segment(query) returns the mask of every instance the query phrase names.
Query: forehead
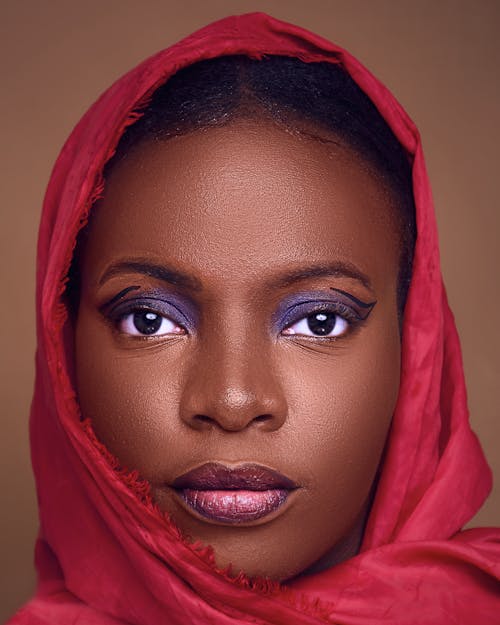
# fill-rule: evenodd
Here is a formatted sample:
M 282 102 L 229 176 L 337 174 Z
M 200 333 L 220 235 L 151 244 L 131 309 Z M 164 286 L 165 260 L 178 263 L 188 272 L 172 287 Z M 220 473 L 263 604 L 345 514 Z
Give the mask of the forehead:
M 290 132 L 273 124 L 238 121 L 224 127 L 212 128 L 158 142 L 145 142 L 137 146 L 115 165 L 107 181 L 104 199 L 95 207 L 89 241 L 91 266 L 95 272 L 104 271 L 106 264 L 122 258 L 136 256 L 172 263 L 204 280 L 247 281 L 287 269 L 336 260 L 351 262 L 376 279 L 396 280 L 398 260 L 398 238 L 393 197 L 387 186 L 361 158 L 333 139 L 316 140 L 305 134 Z

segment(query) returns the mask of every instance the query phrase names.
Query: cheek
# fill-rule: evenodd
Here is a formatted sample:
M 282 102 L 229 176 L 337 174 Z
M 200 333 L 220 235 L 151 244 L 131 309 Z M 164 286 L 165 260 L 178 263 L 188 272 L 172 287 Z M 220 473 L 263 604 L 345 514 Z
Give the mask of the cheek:
M 282 376 L 286 377 L 289 414 L 289 439 L 287 445 L 288 454 L 292 454 L 304 472 L 304 479 L 309 481 L 311 493 L 317 494 L 321 500 L 316 508 L 319 523 L 330 523 L 332 518 L 344 519 L 346 523 L 354 518 L 368 495 L 374 478 L 387 435 L 398 394 L 400 377 L 400 346 L 398 334 L 392 328 L 385 332 L 380 327 L 380 332 L 366 332 L 364 340 L 357 338 L 351 344 L 321 353 L 291 345 L 284 360 L 287 364 Z
M 79 316 L 76 331 L 76 366 L 78 399 L 83 417 L 92 419 L 94 429 L 98 437 L 120 461 L 122 465 L 130 469 L 137 469 L 144 478 L 153 479 L 164 471 L 167 454 L 175 445 L 179 425 L 178 410 L 181 387 L 179 374 L 182 345 L 174 339 L 168 347 L 139 347 L 117 349 L 115 339 L 107 327 L 83 311 Z

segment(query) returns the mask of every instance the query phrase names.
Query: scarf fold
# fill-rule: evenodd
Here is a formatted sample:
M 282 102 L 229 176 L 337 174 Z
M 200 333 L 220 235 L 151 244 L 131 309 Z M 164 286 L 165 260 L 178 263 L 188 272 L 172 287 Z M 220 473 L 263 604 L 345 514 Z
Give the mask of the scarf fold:
M 145 61 L 113 84 L 86 113 L 67 141 L 55 165 L 45 197 L 39 235 L 37 262 L 37 332 L 36 379 L 29 426 L 40 513 L 40 530 L 36 547 L 37 595 L 9 621 L 13 625 L 160 625 L 245 625 L 314 625 L 320 623 L 346 625 L 478 623 L 487 625 L 500 622 L 500 529 L 461 530 L 482 504 L 491 487 L 491 475 L 476 437 L 470 429 L 459 341 L 441 277 L 436 222 L 418 131 L 394 97 L 348 52 L 314 34 L 261 13 L 227 17 L 200 30 Z M 217 569 L 210 546 L 189 544 L 152 500 L 146 483 L 134 472 L 124 471 L 94 435 L 89 421 L 81 419 L 74 391 L 72 327 L 62 297 L 78 231 L 84 225 L 93 202 L 103 194 L 102 172 L 126 127 L 136 120 L 153 92 L 176 71 L 199 60 L 240 53 L 257 59 L 273 54 L 297 57 L 307 62 L 341 63 L 378 109 L 412 159 L 418 233 L 412 278 L 403 323 L 401 385 L 378 486 L 359 554 L 335 567 L 282 585 Z

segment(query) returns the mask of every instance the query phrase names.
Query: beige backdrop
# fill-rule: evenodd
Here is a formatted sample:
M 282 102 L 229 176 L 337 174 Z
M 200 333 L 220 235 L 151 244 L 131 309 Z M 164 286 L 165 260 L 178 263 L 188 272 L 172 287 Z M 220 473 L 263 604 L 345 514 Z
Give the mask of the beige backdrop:
M 493 469 L 500 481 L 498 390 L 500 379 L 500 335 L 499 328 L 500 290 L 498 286 L 500 212 L 498 208 L 500 83 L 497 78 L 500 65 L 500 2 L 496 0 L 203 0 L 21 0 L 17 2 L 1 0 L 2 94 L 0 101 L 2 123 L 2 206 L 0 210 L 1 287 L 4 302 L 0 309 L 2 334 L 1 369 L 2 436 L 0 440 L 1 479 L 0 574 L 0 623 L 32 593 L 34 582 L 32 553 L 37 524 L 36 502 L 29 458 L 27 421 L 33 383 L 35 239 L 43 193 L 53 163 L 67 135 L 84 111 L 111 82 L 144 58 L 208 22 L 230 14 L 261 10 L 308 28 L 346 47 L 372 70 L 397 96 L 421 130 L 436 202 L 440 233 L 444 276 L 462 340 L 472 420 Z M 500 526 L 500 490 L 498 486 L 473 523 Z

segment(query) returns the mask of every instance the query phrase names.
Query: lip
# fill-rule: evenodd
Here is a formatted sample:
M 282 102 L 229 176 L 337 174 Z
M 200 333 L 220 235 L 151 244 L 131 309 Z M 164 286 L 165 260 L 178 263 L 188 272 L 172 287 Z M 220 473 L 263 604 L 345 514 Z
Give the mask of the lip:
M 251 523 L 269 517 L 274 518 L 283 509 L 292 491 L 297 489 L 298 485 L 289 478 L 270 468 L 259 464 L 245 464 L 232 467 L 220 463 L 208 462 L 177 477 L 172 483 L 172 487 L 187 509 L 198 517 L 217 523 L 232 524 Z

